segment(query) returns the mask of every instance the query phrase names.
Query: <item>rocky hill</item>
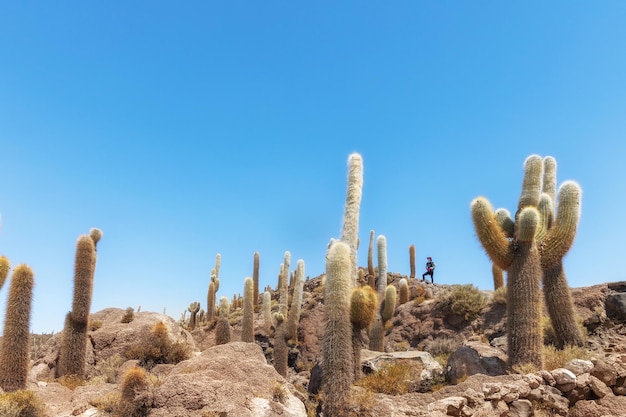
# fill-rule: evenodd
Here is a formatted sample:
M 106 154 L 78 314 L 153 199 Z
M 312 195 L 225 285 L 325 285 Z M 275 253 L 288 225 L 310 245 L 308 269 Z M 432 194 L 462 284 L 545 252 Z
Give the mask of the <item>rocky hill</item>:
M 362 333 L 363 347 L 361 359 L 363 376 L 352 388 L 353 415 L 358 416 L 568 416 L 583 417 L 626 416 L 626 282 L 572 289 L 580 324 L 587 335 L 583 348 L 559 350 L 550 347 L 551 335 L 549 321 L 544 324 L 546 369 L 508 369 L 506 353 L 506 305 L 501 293 L 477 290 L 470 286 L 448 286 L 427 283 L 390 273 L 388 283 L 398 287 L 402 277 L 408 281 L 408 301 L 398 305 L 384 327 L 384 352 L 368 351 L 369 342 L 366 332 Z M 36 348 L 27 386 L 44 403 L 43 414 L 52 417 L 117 415 L 163 417 L 318 416 L 321 402 L 319 364 L 324 315 L 323 294 L 324 276 L 305 281 L 297 337 L 288 341 L 288 366 L 285 378 L 274 369 L 275 327 L 265 326 L 260 304 L 254 316 L 254 343 L 241 342 L 242 308 L 231 309 L 228 319 L 231 342 L 216 345 L 217 321 L 205 321 L 200 314 L 194 329 L 190 321 L 151 312 L 132 312 L 110 308 L 91 314 L 87 358 L 87 381 L 56 376 L 61 334 L 54 335 Z M 129 387 L 128 374 L 140 374 L 140 384 Z M 272 310 L 277 311 L 278 294 L 272 293 Z M 159 334 L 155 328 L 167 329 Z

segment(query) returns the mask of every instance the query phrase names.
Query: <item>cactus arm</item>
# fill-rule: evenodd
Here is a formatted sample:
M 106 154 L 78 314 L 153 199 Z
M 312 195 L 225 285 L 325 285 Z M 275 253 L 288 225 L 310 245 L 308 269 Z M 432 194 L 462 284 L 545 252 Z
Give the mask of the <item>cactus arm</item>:
M 533 207 L 526 207 L 522 209 L 519 215 L 519 222 L 517 240 L 523 242 L 529 242 L 535 240 L 536 233 L 539 227 L 540 223 L 539 218 L 539 214 L 538 210 Z
M 542 241 L 547 234 L 549 230 L 552 226 L 554 214 L 553 203 L 550 196 L 546 193 L 542 193 L 539 205 L 537 208 L 540 216 L 540 220 L 539 227 L 536 234 L 536 239 L 538 242 Z
M 524 161 L 524 174 L 521 193 L 518 204 L 518 214 L 525 207 L 531 206 L 536 207 L 538 206 L 540 200 L 542 189 L 542 184 L 543 162 L 541 157 L 537 155 L 531 155 Z
M 580 186 L 574 181 L 566 181 L 561 186 L 559 190 L 559 202 L 556 217 L 552 226 L 547 234 L 541 243 L 542 266 L 547 267 L 552 266 L 562 261 L 562 259 L 572 246 L 576 233 L 580 216 L 581 204 L 581 196 L 582 192 Z
M 514 254 L 511 244 L 499 224 L 494 213 L 491 205 L 488 200 L 482 197 L 478 197 L 471 202 L 471 210 L 472 218 L 477 235 L 482 245 L 492 261 L 502 269 L 507 270 L 513 260 Z
M 515 225 L 513 220 L 508 209 L 500 208 L 495 211 L 496 220 L 505 234 L 507 238 L 513 238 L 515 229 Z
M 551 156 L 546 156 L 543 160 L 543 168 L 544 172 L 543 177 L 543 193 L 546 193 L 554 204 L 556 201 L 557 184 L 556 178 L 557 164 L 555 158 Z

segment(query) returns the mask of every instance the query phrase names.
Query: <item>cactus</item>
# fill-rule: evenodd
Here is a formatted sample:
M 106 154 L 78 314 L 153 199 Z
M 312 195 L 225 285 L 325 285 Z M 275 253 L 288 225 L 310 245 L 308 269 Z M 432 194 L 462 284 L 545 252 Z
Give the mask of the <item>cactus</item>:
M 324 322 L 322 349 L 322 367 L 323 371 L 322 382 L 322 389 L 324 393 L 323 414 L 329 416 L 348 416 L 351 386 L 354 379 L 354 360 L 352 350 L 350 311 L 350 300 L 353 284 L 352 271 L 353 267 L 352 258 L 352 250 L 348 243 L 336 241 L 329 248 L 326 260 L 326 284 L 324 290 L 325 317 Z
M 409 292 L 408 281 L 404 278 L 402 278 L 399 282 L 398 286 L 399 288 L 399 296 L 398 301 L 400 305 L 408 302 L 409 298 Z
M 259 252 L 254 252 L 253 259 L 253 303 L 255 311 L 258 311 L 259 297 L 259 270 L 260 256 Z
M 230 342 L 230 326 L 229 321 L 230 303 L 228 297 L 222 296 L 219 301 L 219 317 L 217 321 L 215 335 L 215 344 L 218 345 L 225 344 Z
M 264 327 L 268 334 L 269 334 L 273 325 L 271 310 L 271 295 L 269 291 L 265 291 L 263 295 L 263 307 Z
M 103 234 L 101 229 L 95 228 L 91 228 L 89 234 L 92 239 L 94 244 L 94 248 L 98 249 L 97 248 L 97 245 L 98 243 L 101 239 Z
M 355 286 L 357 279 L 357 257 L 356 257 L 358 245 L 359 214 L 362 195 L 363 177 L 363 164 L 361 155 L 354 153 L 348 157 L 348 180 L 346 200 L 341 240 L 347 243 L 350 247 L 351 252 L 352 270 L 352 285 Z
M 196 326 L 197 320 L 197 313 L 199 312 L 200 308 L 200 303 L 198 302 L 191 302 L 188 308 L 189 313 L 190 311 L 189 328 L 190 330 L 194 330 Z
M 370 236 L 368 250 L 368 274 L 371 278 L 376 276 L 376 272 L 374 267 L 373 258 L 373 254 L 374 234 L 375 234 L 374 230 L 370 230 Z M 374 285 L 369 285 L 373 288 L 375 288 Z
M 6 307 L 4 327 L 4 333 L 0 343 L 0 386 L 4 391 L 9 392 L 25 389 L 30 361 L 30 320 L 34 282 L 34 274 L 28 265 L 20 264 L 15 269 L 12 275 Z
M 381 299 L 387 286 L 387 250 L 386 237 L 383 235 L 379 235 L 377 239 L 378 266 L 377 290 Z
M 504 286 L 504 282 L 503 271 L 499 266 L 494 263 L 492 263 L 492 273 L 494 285 L 494 290 L 496 290 Z
M 378 304 L 378 297 L 376 291 L 370 286 L 353 288 L 350 300 L 350 318 L 352 326 L 352 341 L 354 368 L 354 380 L 360 378 L 361 374 L 361 347 L 363 342 L 362 337 L 362 331 L 371 325 L 375 315 Z
M 242 342 L 246 342 L 250 343 L 254 342 L 254 298 L 253 294 L 254 290 L 254 283 L 252 277 L 246 277 L 244 281 L 244 295 L 243 308 L 242 329 L 241 338 Z
M 216 256 L 215 275 L 218 280 L 219 278 L 219 273 L 221 266 L 221 254 L 217 252 Z
M 530 363 L 541 370 L 542 364 L 541 292 L 540 283 L 542 273 L 536 239 L 536 235 L 541 226 L 542 220 L 537 209 L 540 202 L 543 166 L 541 157 L 533 155 L 526 159 L 524 166 L 524 177 L 522 189 L 514 222 L 501 214 L 505 211 L 494 212 L 488 200 L 482 197 L 475 198 L 471 204 L 472 218 L 477 235 L 492 262 L 502 269 L 507 271 L 508 276 L 507 291 L 507 330 L 509 364 L 514 365 Z M 505 224 L 513 224 L 512 240 L 511 232 Z
M 416 275 L 415 256 L 415 247 L 413 244 L 409 246 L 410 269 L 410 278 L 415 279 Z
M 542 270 L 543 274 L 543 287 L 546 306 L 555 332 L 557 347 L 562 348 L 568 345 L 582 346 L 583 342 L 582 336 L 576 321 L 573 302 L 563 266 L 563 258 L 572 246 L 576 233 L 580 215 L 582 192 L 579 185 L 573 181 L 565 181 L 558 190 L 558 205 L 555 216 L 552 208 L 556 201 L 556 160 L 550 156 L 543 159 L 544 166 L 543 195 L 547 201 L 545 205 L 546 229 L 539 244 Z
M 293 295 L 289 311 L 287 325 L 286 334 L 285 336 L 287 340 L 297 340 L 297 330 L 299 325 L 302 303 L 304 280 L 304 260 L 298 259 L 297 264 L 294 281 L 294 288 Z
M 8 259 L 4 256 L 0 256 L 0 289 L 3 287 L 9 272 L 10 268 L 10 263 Z
M 121 392 L 120 399 L 115 412 L 115 417 L 138 417 L 146 415 L 149 404 L 144 394 L 148 386 L 146 372 L 142 367 L 137 366 L 129 369 L 123 374 L 120 388 Z
M 208 322 L 212 321 L 215 317 L 215 307 L 216 303 L 215 298 L 216 298 L 215 283 L 212 279 L 209 284 L 207 295 L 207 305 L 206 318 Z
M 92 296 L 96 254 L 94 241 L 91 235 L 80 235 L 77 241 L 76 248 L 74 279 L 74 293 L 71 313 L 66 319 L 66 326 L 63 331 L 57 371 L 57 376 L 74 375 L 80 378 L 84 378 L 85 374 L 87 339 L 88 323 Z

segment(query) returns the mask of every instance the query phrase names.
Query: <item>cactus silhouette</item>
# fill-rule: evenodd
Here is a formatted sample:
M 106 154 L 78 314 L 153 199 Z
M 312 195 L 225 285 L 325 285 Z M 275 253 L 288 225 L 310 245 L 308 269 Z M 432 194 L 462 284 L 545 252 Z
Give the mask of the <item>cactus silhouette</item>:
M 351 249 L 347 243 L 340 241 L 334 241 L 328 251 L 326 263 L 326 282 L 324 290 L 324 323 L 322 349 L 322 388 L 324 395 L 323 411 L 324 415 L 338 417 L 347 416 L 349 411 L 350 395 L 351 386 L 354 379 L 354 361 L 352 349 L 352 326 L 350 320 L 350 300 L 353 284 L 352 271 L 353 267 Z
M 218 345 L 225 344 L 230 342 L 230 326 L 229 321 L 230 303 L 228 297 L 222 296 L 219 302 L 219 317 L 216 324 L 215 339 L 215 344 Z
M 76 244 L 76 250 L 74 274 L 74 292 L 71 312 L 66 318 L 66 325 L 63 331 L 57 370 L 57 376 L 74 375 L 80 378 L 85 378 L 86 354 L 88 323 L 92 297 L 96 255 L 94 239 L 89 235 L 84 234 L 79 237 Z
M 244 292 L 243 311 L 242 326 L 241 341 L 250 343 L 254 342 L 254 298 L 253 294 L 254 290 L 254 283 L 252 277 L 247 277 L 244 281 Z
M 350 300 L 350 319 L 352 326 L 352 341 L 354 369 L 354 380 L 360 378 L 361 374 L 361 347 L 363 342 L 362 331 L 369 328 L 373 321 L 378 304 L 378 297 L 376 291 L 369 286 L 353 288 Z
M 190 313 L 189 326 L 190 330 L 194 330 L 196 326 L 197 320 L 197 313 L 199 312 L 200 308 L 200 303 L 198 302 L 193 302 L 189 305 L 188 310 Z
M 472 219 L 480 242 L 495 265 L 507 271 L 507 333 L 509 365 L 514 365 L 531 363 L 541 370 L 542 366 L 541 289 L 540 284 L 542 274 L 539 253 L 536 241 L 536 235 L 543 227 L 538 208 L 541 198 L 543 165 L 541 157 L 531 154 L 524 163 L 524 178 L 517 210 L 513 224 L 513 236 L 509 239 L 509 233 L 486 198 L 480 196 L 471 202 Z
M 25 389 L 30 361 L 30 320 L 34 282 L 34 274 L 28 265 L 20 264 L 15 269 L 12 274 L 6 308 L 3 337 L 0 343 L 0 386 L 4 391 L 9 392 Z
M 544 158 L 544 175 L 541 214 L 548 219 L 544 222 L 546 226 L 539 243 L 539 247 L 543 277 L 543 288 L 546 305 L 555 333 L 557 347 L 562 348 L 568 345 L 582 346 L 583 342 L 582 336 L 576 321 L 575 311 L 572 297 L 563 265 L 563 258 L 572 246 L 575 237 L 580 216 L 582 192 L 579 185 L 573 181 L 565 181 L 558 190 L 558 205 L 555 216 L 553 208 L 556 203 L 556 160 L 549 156 Z

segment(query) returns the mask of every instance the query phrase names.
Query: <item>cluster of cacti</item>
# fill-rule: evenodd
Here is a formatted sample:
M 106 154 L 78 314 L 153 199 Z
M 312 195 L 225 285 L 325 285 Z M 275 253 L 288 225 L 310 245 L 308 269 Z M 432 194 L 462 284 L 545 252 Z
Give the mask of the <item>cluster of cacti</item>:
M 56 369 L 57 376 L 72 375 L 83 378 L 85 374 L 88 323 L 93 290 L 93 284 L 96 261 L 96 244 L 100 239 L 103 233 L 98 229 L 91 229 L 90 234 L 82 235 L 77 239 L 74 274 L 74 288 L 72 310 L 67 314 L 60 348 L 58 365 Z
M 25 389 L 29 367 L 30 357 L 30 319 L 34 281 L 34 274 L 28 265 L 21 264 L 16 267 L 12 275 L 7 302 L 3 336 L 0 345 L 0 388 L 8 392 Z M 4 264 L 8 267 L 8 261 Z
M 222 296 L 219 301 L 219 316 L 216 324 L 215 331 L 215 344 L 217 345 L 224 344 L 230 342 L 230 326 L 229 319 L 230 307 L 230 303 L 228 297 Z
M 380 304 L 379 313 L 375 318 L 370 330 L 370 345 L 369 343 L 370 350 L 384 352 L 384 342 L 385 324 L 393 315 L 396 306 L 397 298 L 397 294 L 396 287 L 392 285 L 388 285 L 384 292 L 384 296 Z
M 211 274 L 207 295 L 207 300 L 206 321 L 211 321 L 215 318 L 216 296 L 217 292 L 219 289 L 219 279 L 217 275 L 216 269 L 212 269 Z
M 250 277 L 246 277 L 244 281 L 243 315 L 242 322 L 242 329 L 241 340 L 244 342 L 254 342 L 254 297 L 253 293 L 254 291 L 254 280 Z

